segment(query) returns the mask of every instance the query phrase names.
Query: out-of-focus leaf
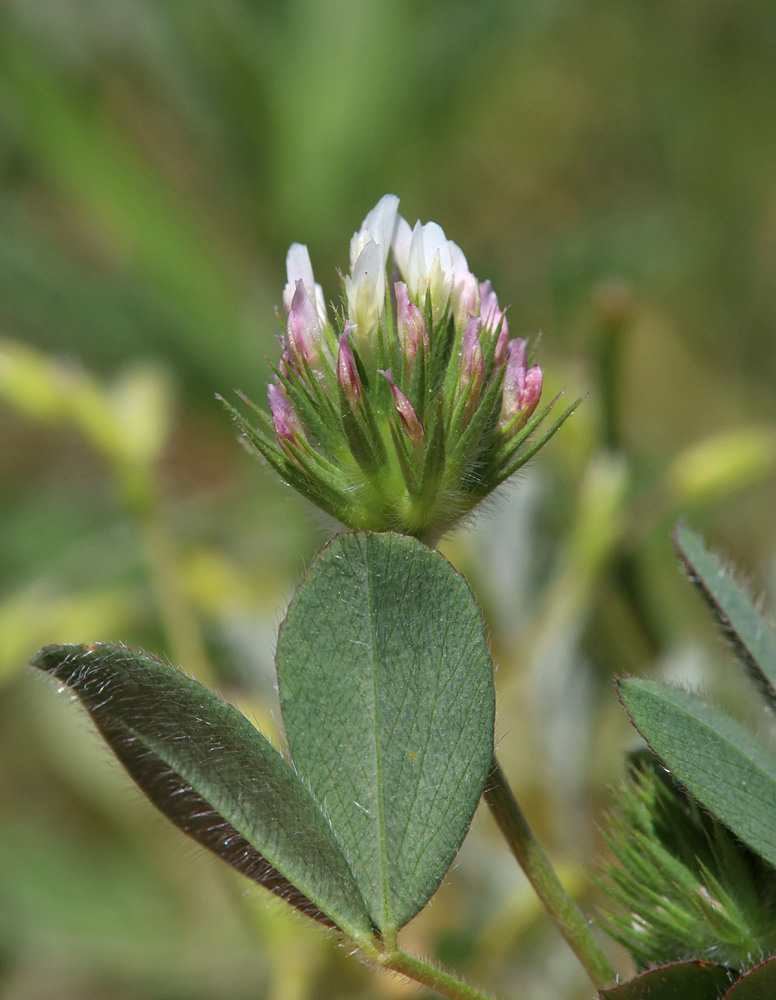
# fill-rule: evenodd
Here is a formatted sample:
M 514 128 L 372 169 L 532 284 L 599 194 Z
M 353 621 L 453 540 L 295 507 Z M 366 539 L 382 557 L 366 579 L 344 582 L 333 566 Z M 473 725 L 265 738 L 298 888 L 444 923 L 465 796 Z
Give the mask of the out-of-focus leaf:
M 0 602 L 0 684 L 20 670 L 26 662 L 30 650 L 54 638 L 65 639 L 86 634 L 109 635 L 124 632 L 137 625 L 137 621 L 141 616 L 141 599 L 136 589 L 124 584 L 107 584 L 95 589 L 69 594 L 64 594 L 53 579 L 41 578 L 25 588 L 20 588 Z
M 49 63 L 21 37 L 5 38 L 0 34 L 0 87 L 15 98 L 8 128 L 19 146 L 24 149 L 38 171 L 97 224 L 154 288 L 165 308 L 176 308 L 188 327 L 187 349 L 202 364 L 225 377 L 238 375 L 239 365 L 230 368 L 235 353 L 223 351 L 223 337 L 239 329 L 240 309 L 245 299 L 245 284 L 225 253 L 214 252 L 214 236 L 203 223 L 196 203 L 186 203 L 108 117 L 96 113 L 93 104 L 79 100 L 78 91 L 68 79 L 56 74 Z
M 183 673 L 149 656 L 119 646 L 46 646 L 32 664 L 53 675 L 74 691 L 115 753 L 150 800 L 179 828 L 249 877 L 270 889 L 306 914 L 362 940 L 372 935 L 362 898 L 328 824 L 296 773 L 243 715 Z
M 674 541 L 692 581 L 698 588 L 712 609 L 719 623 L 731 640 L 737 653 L 757 686 L 772 708 L 776 708 L 776 633 L 758 612 L 743 589 L 732 576 L 706 549 L 700 537 L 681 524 L 674 533 Z
M 665 684 L 639 679 L 627 679 L 618 682 L 620 697 L 634 724 L 651 749 L 693 796 L 748 845 L 771 864 L 776 866 L 776 760 L 748 730 L 721 711 L 686 691 Z
M 657 969 L 653 969 L 617 986 L 600 990 L 600 1000 L 719 1000 L 737 974 L 723 966 L 710 964 L 703 962 L 693 961 L 670 965 Z
M 119 377 L 109 388 L 109 397 L 117 421 L 122 430 L 122 441 L 124 452 L 129 458 L 142 464 L 150 462 L 157 458 L 166 443 L 170 428 L 173 397 L 171 380 L 168 372 L 157 365 L 135 365 L 122 371 Z
M 283 712 L 292 758 L 330 817 L 377 926 L 389 934 L 411 919 L 433 894 L 464 837 L 486 781 L 493 750 L 494 695 L 491 662 L 484 636 L 480 612 L 466 583 L 442 556 L 412 538 L 394 534 L 357 533 L 340 536 L 327 546 L 311 566 L 292 603 L 278 639 L 277 666 Z
M 74 425 L 96 449 L 105 454 L 114 455 L 121 452 L 121 432 L 106 394 L 100 385 L 85 371 L 77 365 L 60 361 L 30 347 L 4 338 L 0 338 L 0 396 L 22 413 L 44 423 L 68 422 Z
M 672 462 L 667 475 L 668 485 L 680 506 L 689 503 L 708 502 L 730 493 L 737 492 L 770 474 L 776 466 L 776 433 L 773 428 L 746 427 L 735 429 L 702 441 L 680 453 Z
M 91 374 L 80 367 L 14 341 L 0 337 L 0 397 L 24 415 L 46 424 L 66 423 L 74 426 L 99 453 L 111 461 L 143 466 L 155 459 L 166 442 L 169 431 L 172 391 L 169 379 L 160 367 L 149 365 L 135 365 L 125 370 L 111 387 L 102 386 Z
M 744 974 L 738 982 L 724 995 L 724 1000 L 772 1000 L 776 995 L 776 958 L 771 958 Z

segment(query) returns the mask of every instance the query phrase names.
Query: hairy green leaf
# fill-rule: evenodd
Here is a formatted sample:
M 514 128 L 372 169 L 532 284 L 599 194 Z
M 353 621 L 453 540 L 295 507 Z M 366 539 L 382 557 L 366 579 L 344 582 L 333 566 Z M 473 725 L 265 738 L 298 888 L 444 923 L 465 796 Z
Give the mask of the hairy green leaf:
M 723 966 L 697 961 L 691 961 L 669 965 L 643 973 L 628 981 L 614 987 L 602 989 L 599 994 L 600 1000 L 720 1000 L 737 974 Z
M 312 564 L 291 605 L 278 639 L 277 668 L 286 730 L 293 761 L 328 814 L 376 924 L 385 933 L 393 933 L 422 908 L 438 886 L 467 831 L 488 774 L 493 748 L 494 700 L 492 668 L 478 608 L 465 581 L 441 555 L 406 535 L 366 533 L 342 535 L 329 544 Z
M 361 895 L 324 816 L 292 768 L 241 713 L 182 672 L 143 653 L 111 645 L 44 647 L 32 664 L 54 676 L 75 693 L 120 761 L 150 800 L 179 828 L 242 872 L 309 915 L 362 941 L 372 933 Z
M 690 576 L 712 609 L 718 621 L 732 642 L 736 651 L 756 685 L 771 707 L 776 709 L 776 633 L 755 607 L 748 595 L 727 569 L 707 551 L 700 537 L 681 524 L 674 533 L 674 541 Z
M 750 847 L 776 866 L 776 759 L 748 730 L 721 711 L 688 692 L 669 685 L 638 679 L 626 679 L 618 683 L 620 697 L 634 724 L 652 750 L 693 796 Z
M 771 958 L 744 974 L 741 978 L 724 996 L 724 1000 L 772 1000 L 776 995 L 776 958 Z

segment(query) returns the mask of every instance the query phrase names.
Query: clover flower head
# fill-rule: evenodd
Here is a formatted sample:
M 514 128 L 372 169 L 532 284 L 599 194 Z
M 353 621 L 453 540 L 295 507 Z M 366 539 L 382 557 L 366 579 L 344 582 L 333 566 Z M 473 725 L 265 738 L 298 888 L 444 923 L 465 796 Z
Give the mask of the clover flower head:
M 386 194 L 367 215 L 349 243 L 349 272 L 342 278 L 343 302 L 331 321 L 305 245 L 293 244 L 287 255 L 287 282 L 283 295 L 286 318 L 281 354 L 268 389 L 270 417 L 254 406 L 261 423 L 254 427 L 233 410 L 247 441 L 290 485 L 351 529 L 398 530 L 432 543 L 518 469 L 550 438 L 578 403 L 574 403 L 537 438 L 531 441 L 556 401 L 539 408 L 543 378 L 523 339 L 510 340 L 506 316 L 489 281 L 480 282 L 469 269 L 464 253 L 435 222 L 411 226 L 398 212 L 398 197 Z

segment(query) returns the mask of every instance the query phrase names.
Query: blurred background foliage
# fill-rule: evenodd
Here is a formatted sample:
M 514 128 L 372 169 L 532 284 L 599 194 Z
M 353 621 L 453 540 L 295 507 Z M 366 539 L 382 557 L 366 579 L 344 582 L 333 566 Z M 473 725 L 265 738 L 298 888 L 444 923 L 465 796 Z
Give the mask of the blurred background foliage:
M 371 975 L 309 925 L 192 848 L 146 806 L 72 706 L 23 668 L 42 643 L 121 639 L 167 656 L 217 687 L 279 739 L 272 661 L 275 631 L 296 578 L 333 529 L 244 453 L 214 395 L 238 388 L 263 401 L 289 242 L 306 241 L 327 296 L 336 299 L 350 235 L 383 192 L 396 192 L 406 217 L 438 220 L 508 304 L 512 333 L 541 339 L 548 391 L 591 392 L 583 407 L 533 465 L 471 529 L 451 535 L 442 549 L 469 577 L 484 608 L 498 674 L 500 755 L 529 816 L 567 883 L 587 908 L 594 904 L 580 866 L 594 866 L 603 849 L 596 828 L 632 739 L 612 693 L 611 675 L 629 671 L 681 678 L 752 714 L 729 660 L 678 573 L 667 535 L 680 514 L 747 570 L 758 587 L 776 592 L 776 267 L 776 8 L 764 0 L 546 0 L 361 4 L 304 0 L 4 0 L 0 14 L 0 991 L 6 1000 L 153 1000 L 417 997 L 418 989 Z M 589 997 L 583 976 L 538 909 L 486 815 L 480 817 L 437 901 L 405 931 L 406 942 L 501 994 L 527 999 Z

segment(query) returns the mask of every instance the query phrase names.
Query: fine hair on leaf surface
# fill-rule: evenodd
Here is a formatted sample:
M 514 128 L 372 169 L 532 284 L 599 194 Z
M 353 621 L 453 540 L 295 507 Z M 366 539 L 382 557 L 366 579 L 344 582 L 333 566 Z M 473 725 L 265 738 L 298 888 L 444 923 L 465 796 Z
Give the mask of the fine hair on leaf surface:
M 42 649 L 32 664 L 56 677 L 75 693 L 123 765 L 151 801 L 184 832 L 307 915 L 328 926 L 340 928 L 357 940 L 371 938 L 371 926 L 358 888 L 326 820 L 293 769 L 242 714 L 178 670 L 142 653 L 114 645 L 52 646 Z
M 695 585 L 760 694 L 772 710 L 776 710 L 776 632 L 763 613 L 762 608 L 763 601 L 753 602 L 746 588 L 736 577 L 733 570 L 708 551 L 699 536 L 680 523 L 673 535 L 673 541 L 681 557 L 689 579 Z
M 467 831 L 489 771 L 493 750 L 494 703 L 493 670 L 479 610 L 467 584 L 442 556 L 415 539 L 392 533 L 363 532 L 338 536 L 317 556 L 297 592 L 278 636 L 277 665 L 282 709 L 291 756 L 329 815 L 376 924 L 381 930 L 396 931 L 423 907 L 437 887 Z

